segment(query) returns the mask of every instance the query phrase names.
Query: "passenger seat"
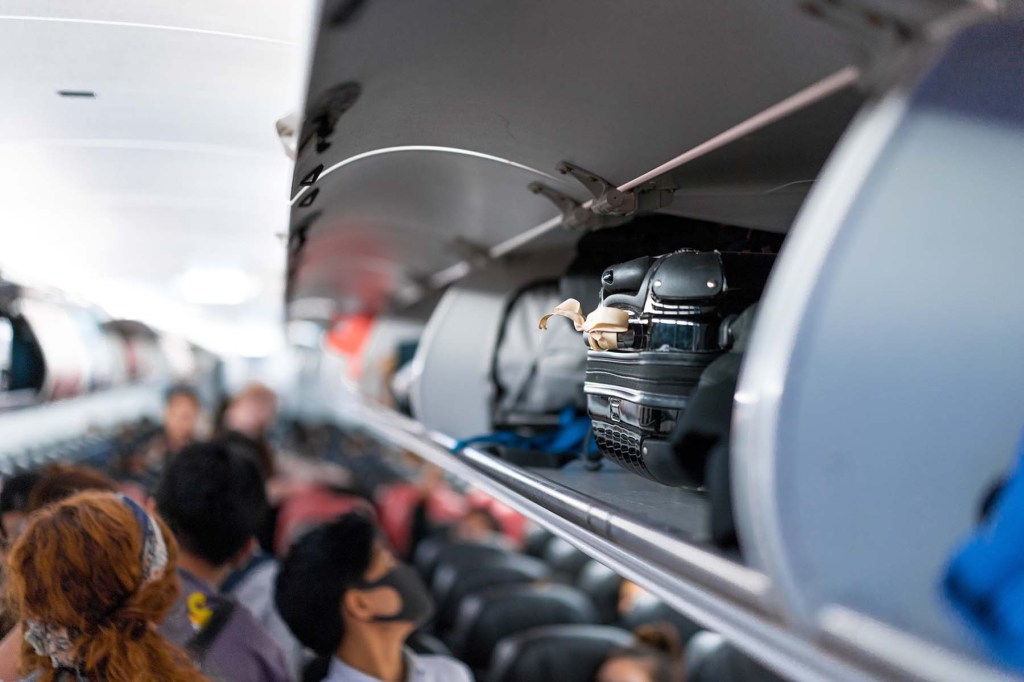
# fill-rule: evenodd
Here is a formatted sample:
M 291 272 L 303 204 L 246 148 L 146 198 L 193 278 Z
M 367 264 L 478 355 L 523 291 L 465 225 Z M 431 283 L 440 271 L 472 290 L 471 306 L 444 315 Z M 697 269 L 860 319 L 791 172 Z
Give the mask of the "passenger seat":
M 597 624 L 598 616 L 588 596 L 575 588 L 563 585 L 513 585 L 492 588 L 470 595 L 460 606 L 454 627 L 447 643 L 455 654 L 472 668 L 478 677 L 485 672 L 498 642 L 504 638 L 539 626 L 566 624 Z
M 454 624 L 460 605 L 469 595 L 485 589 L 503 585 L 534 583 L 548 578 L 551 572 L 545 563 L 536 558 L 509 553 L 488 558 L 484 565 L 474 564 L 442 563 L 435 572 L 432 590 L 436 603 L 435 630 L 439 633 L 448 632 Z
M 644 599 L 636 604 L 630 611 L 622 616 L 620 625 L 626 629 L 633 631 L 639 626 L 660 623 L 668 623 L 675 629 L 678 636 L 679 646 L 685 648 L 690 638 L 701 631 L 701 627 L 659 599 Z
M 618 619 L 619 597 L 623 579 L 613 570 L 596 561 L 590 561 L 585 565 L 578 578 L 577 586 L 591 597 L 602 623 L 607 624 L 614 624 Z
M 631 633 L 616 627 L 585 625 L 553 625 L 534 628 L 499 641 L 493 656 L 486 682 L 593 682 L 599 669 L 612 650 L 632 645 L 633 639 Z
M 549 541 L 545 549 L 544 559 L 552 569 L 556 581 L 569 585 L 575 585 L 584 566 L 590 561 L 590 557 L 565 540 L 557 537 Z
M 428 587 L 433 584 L 435 574 L 439 566 L 454 564 L 483 566 L 489 560 L 511 554 L 511 550 L 501 544 L 489 542 L 451 542 L 437 538 L 429 538 L 420 543 L 414 556 L 414 565 Z
M 543 558 L 548 544 L 556 537 L 549 531 L 540 527 L 533 527 L 526 532 L 523 543 L 523 552 L 528 555 L 538 558 Z
M 686 677 L 687 682 L 719 682 L 725 680 L 732 682 L 785 682 L 783 678 L 770 671 L 729 644 L 723 636 L 713 632 L 701 631 L 692 637 L 685 649 L 684 658 L 687 670 Z

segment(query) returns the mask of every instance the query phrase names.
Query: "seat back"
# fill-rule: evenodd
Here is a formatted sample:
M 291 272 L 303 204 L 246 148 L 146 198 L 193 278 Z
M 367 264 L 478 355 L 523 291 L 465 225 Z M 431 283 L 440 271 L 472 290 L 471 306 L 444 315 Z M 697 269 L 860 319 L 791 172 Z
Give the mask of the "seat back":
M 539 558 L 543 558 L 548 544 L 549 544 L 555 536 L 549 531 L 540 527 L 534 527 L 526 531 L 523 543 L 523 550 L 527 555 Z
M 675 629 L 680 647 L 685 647 L 690 639 L 702 629 L 698 625 L 663 602 L 657 599 L 644 599 L 635 604 L 629 612 L 622 615 L 620 624 L 631 631 L 642 625 L 646 625 L 658 623 L 667 623 Z
M 598 613 L 602 623 L 609 624 L 616 622 L 618 618 L 619 595 L 623 580 L 620 576 L 611 569 L 596 561 L 590 561 L 583 568 L 577 581 L 577 587 L 589 595 Z
M 441 552 L 446 547 L 451 543 L 446 538 L 440 537 L 427 537 L 420 541 L 416 546 L 413 552 L 413 564 L 419 574 L 426 584 L 430 584 Z
M 336 493 L 326 488 L 314 487 L 309 490 L 289 497 L 282 505 L 277 520 L 274 544 L 275 554 L 284 555 L 293 542 L 302 534 L 315 526 L 332 520 L 346 513 L 361 510 L 372 516 L 376 513 L 372 506 L 366 499 L 353 495 Z
M 740 652 L 731 645 L 719 634 L 702 630 L 693 636 L 685 648 L 686 678 L 687 682 L 718 682 L 723 679 L 732 682 L 782 682 L 783 678 L 770 671 Z
M 440 564 L 435 572 L 432 589 L 436 604 L 435 628 L 440 634 L 448 631 L 454 623 L 461 602 L 470 595 L 483 589 L 503 585 L 530 583 L 545 579 L 550 575 L 550 570 L 545 563 L 536 558 L 509 553 L 502 555 L 498 554 L 486 557 L 483 565 L 477 562 L 457 562 Z
M 577 579 L 584 566 L 590 561 L 590 557 L 562 538 L 554 538 L 546 545 L 544 559 L 552 569 L 555 580 L 571 585 L 576 584 Z
M 380 521 L 380 525 L 391 546 L 402 556 L 408 556 L 413 550 L 412 544 L 414 540 L 412 532 L 413 520 L 422 495 L 420 486 L 404 481 L 378 486 L 374 501 Z M 467 506 L 463 497 L 450 489 L 440 487 L 430 493 L 426 501 L 426 512 L 428 520 L 432 523 L 453 523 L 465 513 Z
M 433 635 L 418 629 L 408 637 L 405 643 L 407 647 L 417 654 L 451 656 L 451 651 L 442 641 Z
M 442 565 L 472 565 L 470 564 L 483 565 L 494 558 L 510 554 L 511 550 L 498 540 L 466 541 L 453 542 L 444 538 L 427 538 L 419 543 L 414 555 L 414 565 L 427 585 L 432 585 L 437 568 Z
M 459 609 L 455 624 L 448 642 L 454 653 L 476 672 L 481 673 L 487 668 L 497 643 L 505 637 L 539 626 L 562 624 L 597 624 L 597 614 L 588 597 L 576 588 L 562 585 L 512 585 L 490 588 L 476 593 L 464 600 Z
M 555 625 L 534 628 L 505 638 L 499 642 L 495 650 L 487 678 L 489 682 L 592 682 L 599 668 L 614 649 L 629 646 L 633 639 L 631 633 L 617 627 L 589 625 Z

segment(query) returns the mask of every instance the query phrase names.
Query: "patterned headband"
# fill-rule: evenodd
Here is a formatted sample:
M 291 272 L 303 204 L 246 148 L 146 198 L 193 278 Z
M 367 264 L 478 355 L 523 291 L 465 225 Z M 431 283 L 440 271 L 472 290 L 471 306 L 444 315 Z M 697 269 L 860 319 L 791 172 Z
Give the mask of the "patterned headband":
M 143 534 L 143 547 L 140 561 L 142 569 L 142 580 L 140 588 L 163 577 L 168 561 L 168 552 L 165 538 L 154 518 L 149 514 L 136 502 L 124 494 L 118 496 L 132 512 L 138 522 Z
M 120 493 L 119 498 L 129 509 L 137 521 L 143 537 L 142 550 L 140 560 L 142 577 L 139 589 L 163 577 L 168 563 L 168 554 L 166 541 L 156 521 L 137 502 Z M 25 641 L 31 645 L 38 655 L 50 657 L 52 667 L 77 670 L 77 666 L 73 653 L 76 641 L 81 634 L 75 629 L 26 619 Z

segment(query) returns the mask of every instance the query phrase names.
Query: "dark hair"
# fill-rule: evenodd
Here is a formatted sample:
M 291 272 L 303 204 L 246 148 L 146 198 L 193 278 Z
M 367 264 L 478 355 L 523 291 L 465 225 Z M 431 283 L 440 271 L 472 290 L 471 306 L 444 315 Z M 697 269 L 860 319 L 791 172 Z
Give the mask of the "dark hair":
M 330 523 L 319 526 L 300 538 L 292 547 L 282 565 L 276 581 L 275 600 L 279 613 L 298 640 L 318 654 L 326 655 L 336 651 L 344 634 L 344 625 L 341 614 L 341 600 L 347 590 L 363 578 L 371 563 L 373 546 L 377 531 L 373 522 L 363 514 L 349 513 Z
M 167 405 L 177 398 L 186 398 L 193 402 L 197 407 L 201 405 L 201 401 L 197 391 L 194 387 L 186 384 L 175 384 L 168 388 L 164 395 L 164 404 Z
M 265 441 L 258 441 L 236 431 L 228 431 L 216 437 L 216 442 L 223 444 L 236 454 L 247 458 L 255 464 L 264 480 L 273 475 L 273 455 Z
M 267 513 L 268 505 L 263 481 L 256 465 L 247 458 L 233 452 L 222 443 L 198 443 L 187 446 L 169 462 L 158 484 L 154 495 L 158 509 L 184 550 L 215 566 L 222 566 L 235 556 L 257 532 Z
M 635 644 L 613 650 L 607 659 L 625 659 L 636 660 L 645 666 L 654 682 L 677 682 L 682 679 L 682 670 L 679 641 L 674 628 L 665 621 L 652 624 L 639 626 L 634 631 Z
M 40 478 L 29 495 L 26 511 L 33 512 L 44 507 L 68 498 L 79 492 L 90 490 L 113 492 L 119 491 L 116 482 L 98 470 L 86 466 L 55 464 L 44 469 Z
M 42 477 L 40 473 L 32 471 L 17 474 L 4 480 L 0 494 L 0 513 L 5 513 L 19 511 L 27 511 L 27 506 L 32 489 Z

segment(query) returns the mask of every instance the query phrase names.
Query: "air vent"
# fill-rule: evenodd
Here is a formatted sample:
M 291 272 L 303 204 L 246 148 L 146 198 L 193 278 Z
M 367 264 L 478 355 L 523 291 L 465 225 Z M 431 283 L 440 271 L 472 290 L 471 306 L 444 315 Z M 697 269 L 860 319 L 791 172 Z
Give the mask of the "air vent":
M 73 90 L 59 90 L 58 95 L 62 97 L 71 98 L 81 98 L 94 99 L 96 95 L 95 91 Z

